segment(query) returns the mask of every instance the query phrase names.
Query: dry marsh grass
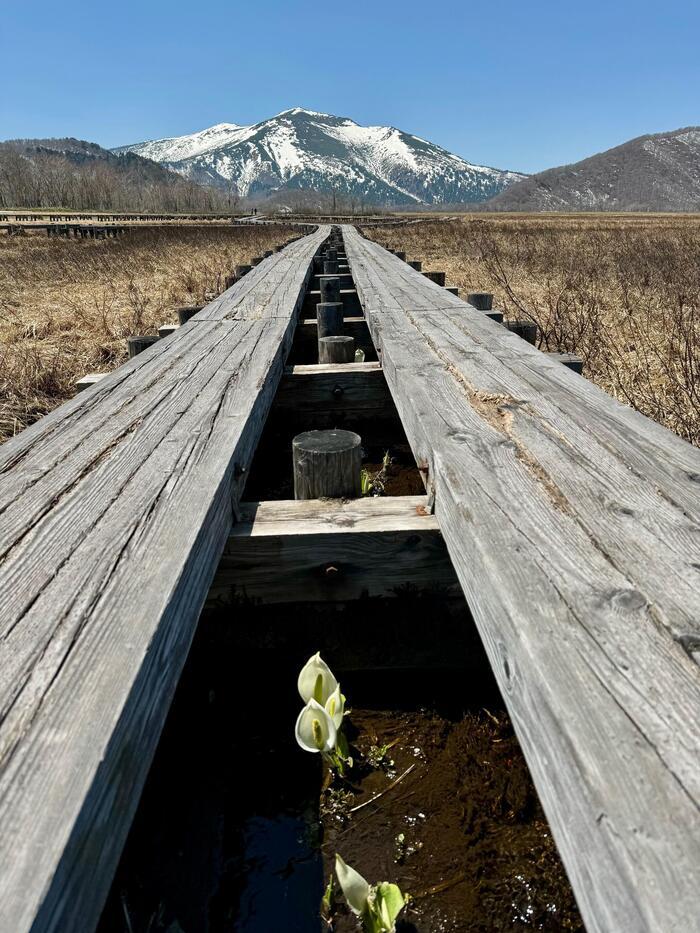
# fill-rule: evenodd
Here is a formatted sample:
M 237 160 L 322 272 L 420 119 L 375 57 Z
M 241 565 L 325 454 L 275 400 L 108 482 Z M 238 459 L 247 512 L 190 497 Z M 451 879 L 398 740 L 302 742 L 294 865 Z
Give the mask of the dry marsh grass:
M 137 334 L 154 334 L 163 323 L 176 323 L 173 309 L 179 305 L 204 303 L 206 295 L 219 294 L 234 267 L 291 238 L 293 232 L 282 226 L 253 225 L 249 228 L 167 228 L 135 229 L 120 240 L 66 240 L 31 234 L 24 237 L 0 237 L 0 442 L 15 434 L 74 394 L 76 380 L 89 372 L 105 372 L 126 360 L 125 337 Z
M 573 352 L 583 356 L 586 375 L 605 390 L 695 444 L 700 444 L 700 217 L 693 215 L 470 215 L 456 219 L 396 227 L 368 228 L 365 233 L 388 247 L 405 250 L 409 259 L 422 259 L 424 270 L 444 270 L 449 284 L 458 286 L 463 297 L 472 290 L 493 292 L 495 306 L 503 309 L 508 319 L 528 319 L 538 324 L 540 349 Z

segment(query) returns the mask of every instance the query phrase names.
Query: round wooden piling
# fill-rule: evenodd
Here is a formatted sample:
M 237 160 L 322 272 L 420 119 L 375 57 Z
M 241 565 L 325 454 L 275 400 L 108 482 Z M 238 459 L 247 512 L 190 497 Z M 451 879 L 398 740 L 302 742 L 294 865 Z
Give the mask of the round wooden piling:
M 507 328 L 527 342 L 533 345 L 536 345 L 538 329 L 536 323 L 526 320 L 513 320 L 504 322 Z
M 331 336 L 319 337 L 318 343 L 319 355 L 319 363 L 327 363 L 344 364 L 354 362 L 355 351 L 354 338 L 349 336 L 344 336 L 335 335 Z
M 330 276 L 324 275 L 319 277 L 319 284 L 321 303 L 338 303 L 340 300 L 340 278 L 337 276 Z
M 131 359 L 142 352 L 147 349 L 159 340 L 159 336 L 132 336 L 127 338 L 127 346 L 129 359 Z
M 196 306 L 186 306 L 177 308 L 178 319 L 181 326 L 186 323 L 200 311 L 201 311 L 204 305 L 200 305 Z
M 467 302 L 472 305 L 478 310 L 484 311 L 488 311 L 492 310 L 493 300 L 493 295 L 490 293 L 469 293 L 467 296 Z
M 358 498 L 361 491 L 361 438 L 354 432 L 335 429 L 309 431 L 296 436 L 292 441 L 293 455 L 294 489 L 295 499 L 302 500 L 325 498 Z
M 330 336 L 337 336 L 342 335 L 344 318 L 342 301 L 334 303 L 317 303 L 316 310 L 318 335 L 318 339 Z

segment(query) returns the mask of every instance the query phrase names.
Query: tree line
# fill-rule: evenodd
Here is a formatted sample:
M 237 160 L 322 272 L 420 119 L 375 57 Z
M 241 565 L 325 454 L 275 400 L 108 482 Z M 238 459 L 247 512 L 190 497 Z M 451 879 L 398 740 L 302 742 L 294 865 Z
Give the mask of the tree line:
M 72 139 L 59 140 L 16 140 L 0 143 L 0 208 L 51 208 L 84 211 L 187 212 L 225 211 L 237 209 L 239 199 L 231 193 L 195 184 L 156 163 L 132 153 L 117 155 L 94 144 Z

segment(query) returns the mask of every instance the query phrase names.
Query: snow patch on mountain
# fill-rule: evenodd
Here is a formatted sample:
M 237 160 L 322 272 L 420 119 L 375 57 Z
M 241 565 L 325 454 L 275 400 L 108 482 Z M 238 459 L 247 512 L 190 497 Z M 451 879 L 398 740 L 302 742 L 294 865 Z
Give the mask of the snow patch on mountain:
M 386 126 L 362 126 L 349 119 L 294 107 L 252 126 L 223 123 L 194 134 L 120 147 L 117 152 L 132 151 L 159 162 L 197 182 L 235 189 L 240 196 L 264 195 L 283 190 L 312 190 L 387 204 L 434 203 L 465 203 L 485 200 L 524 177 L 520 174 L 472 164 L 423 139 Z

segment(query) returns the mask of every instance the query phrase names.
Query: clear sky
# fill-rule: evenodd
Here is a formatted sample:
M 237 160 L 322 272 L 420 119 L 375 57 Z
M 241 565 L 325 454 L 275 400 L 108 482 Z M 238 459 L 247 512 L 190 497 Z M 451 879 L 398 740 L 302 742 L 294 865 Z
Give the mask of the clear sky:
M 0 0 L 0 138 L 74 136 L 109 146 L 192 132 L 219 122 L 254 123 L 294 106 L 348 116 L 363 124 L 390 124 L 433 141 L 474 162 L 531 172 L 574 161 L 641 134 L 700 124 L 700 2 L 611 0 L 502 2 L 358 0 L 325 3 L 288 0 L 188 0 L 101 0 Z

